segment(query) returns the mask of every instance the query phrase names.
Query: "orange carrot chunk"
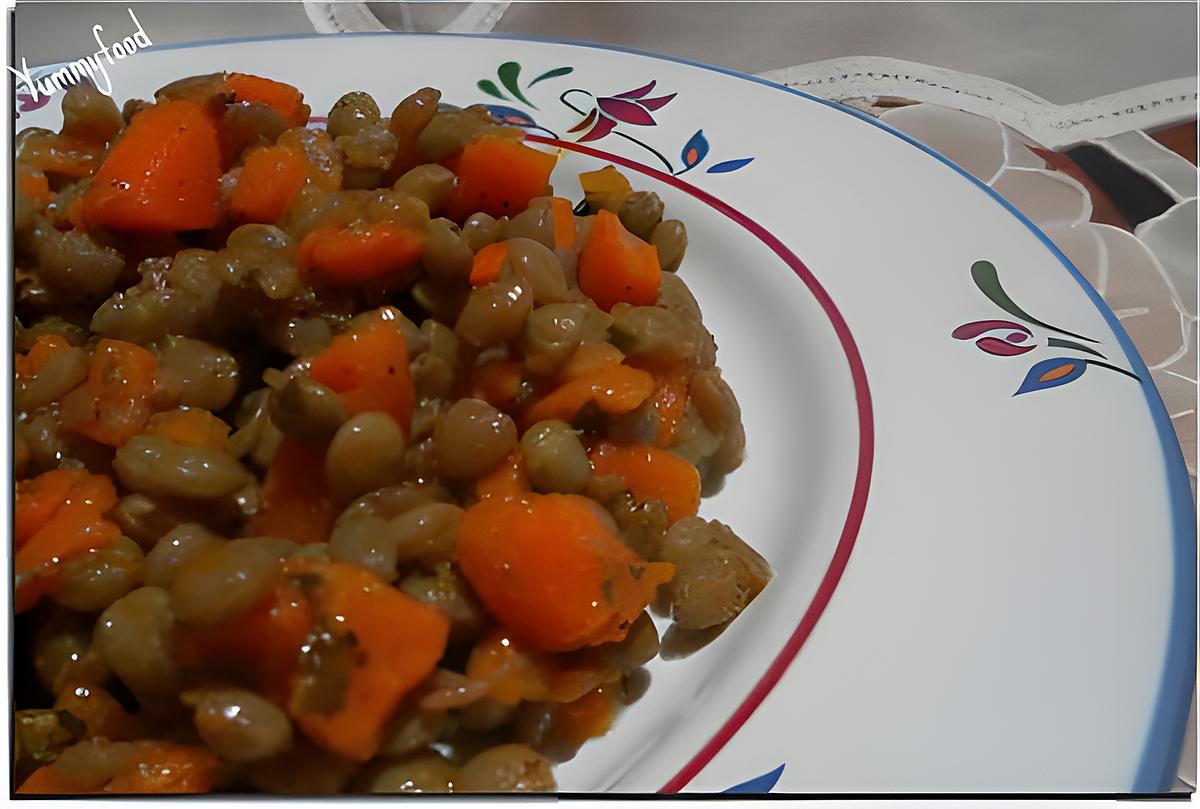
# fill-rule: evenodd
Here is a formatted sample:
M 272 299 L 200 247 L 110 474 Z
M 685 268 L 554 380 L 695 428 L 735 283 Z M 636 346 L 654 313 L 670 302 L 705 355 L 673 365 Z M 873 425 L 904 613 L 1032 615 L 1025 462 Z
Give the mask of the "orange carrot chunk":
M 497 627 L 485 635 L 473 648 L 466 666 L 466 674 L 470 679 L 488 683 L 488 696 L 507 705 L 516 705 L 521 701 L 568 703 L 578 699 L 596 687 L 619 680 L 622 673 L 599 662 L 591 660 L 574 660 L 527 647 L 503 627 Z
M 610 687 L 599 687 L 562 707 L 555 715 L 551 732 L 555 737 L 571 747 L 578 747 L 590 739 L 605 735 L 610 730 L 615 715 L 616 703 L 615 689 Z
M 52 591 L 62 565 L 65 561 L 110 544 L 120 536 L 120 529 L 101 515 L 116 502 L 115 489 L 110 480 L 102 476 L 88 476 L 104 481 L 108 489 L 98 498 L 83 492 L 77 497 L 72 493 L 62 507 L 18 549 L 14 557 L 15 599 L 16 612 L 21 612 L 33 606 L 43 594 Z
M 311 631 L 315 621 L 313 606 L 297 583 L 282 576 L 271 593 L 249 611 L 226 623 L 211 627 L 181 629 L 177 632 L 175 655 L 180 666 L 186 668 L 206 668 L 228 666 L 252 673 L 254 688 L 265 697 L 282 706 L 286 706 L 299 665 L 300 650 Z
M 172 101 L 150 107 L 135 116 L 121 138 L 113 147 L 83 196 L 83 215 L 87 226 L 106 226 L 118 230 L 136 232 L 169 232 L 213 227 L 217 220 L 221 161 L 217 130 L 201 106 L 187 101 Z
M 379 319 L 354 332 L 337 336 L 311 361 L 310 372 L 311 377 L 338 393 L 347 412 L 350 416 L 369 411 L 381 411 L 393 416 L 406 433 L 410 430 L 415 395 L 410 374 L 406 343 L 403 334 L 390 315 L 390 310 L 385 309 Z
M 208 411 L 200 408 L 181 408 L 156 414 L 149 419 L 143 432 L 147 434 L 165 438 L 180 446 L 206 447 L 219 450 L 224 448 L 231 429 L 228 424 Z
M 610 363 L 598 367 L 579 377 L 568 381 L 532 405 L 525 413 L 523 420 L 527 427 L 545 419 L 558 419 L 570 422 L 588 402 L 595 402 L 603 412 L 613 415 L 618 415 L 632 411 L 648 398 L 654 390 L 654 379 L 648 372 L 623 365 Z
M 551 212 L 553 221 L 555 249 L 569 249 L 575 247 L 576 237 L 576 222 L 573 209 L 569 201 L 563 198 L 555 197 L 551 199 Z
M 21 481 L 16 486 L 14 517 L 14 545 L 18 550 L 39 530 L 47 523 L 68 500 L 71 491 L 88 473 L 83 470 L 56 469 L 48 471 L 33 479 Z
M 627 178 L 612 165 L 608 165 L 600 169 L 579 174 L 579 179 L 584 195 L 585 200 L 593 210 L 603 210 L 616 213 L 622 203 L 632 193 L 632 188 Z
M 60 762 L 51 763 L 34 771 L 16 791 L 20 794 L 38 795 L 61 794 L 175 794 L 211 792 L 221 769 L 220 758 L 202 747 L 157 741 L 135 741 L 130 751 L 117 754 L 111 765 L 116 769 L 95 768 L 90 771 L 78 771 L 61 766 Z M 93 744 L 108 745 L 105 740 Z
M 297 442 L 285 440 L 278 447 L 269 467 L 260 494 L 260 508 L 250 523 L 254 535 L 281 537 L 303 544 L 327 541 L 333 526 L 336 511 L 328 491 L 325 475 L 319 472 L 325 467 L 322 453 Z
M 516 140 L 485 135 L 464 148 L 458 160 L 456 170 L 459 180 L 447 203 L 447 215 L 457 222 L 476 212 L 485 212 L 495 217 L 512 216 L 526 209 L 531 199 L 544 193 L 557 160 L 556 155 L 532 148 Z
M 54 703 L 54 709 L 66 710 L 85 723 L 86 730 L 84 738 L 102 738 L 112 741 L 129 740 L 141 736 L 143 730 L 139 719 L 125 710 L 113 696 L 103 688 L 87 682 L 71 683 L 60 692 Z
M 604 311 L 610 311 L 615 304 L 623 302 L 638 306 L 653 305 L 658 299 L 661 275 L 656 249 L 628 232 L 615 214 L 602 209 L 596 216 L 579 257 L 578 276 L 580 288 Z
M 139 752 L 130 763 L 109 782 L 103 791 L 118 794 L 195 794 L 211 792 L 220 766 L 220 760 L 215 754 L 202 747 L 154 741 L 139 743 Z
M 28 351 L 23 354 L 17 354 L 14 359 L 14 369 L 17 375 L 23 377 L 35 376 L 52 356 L 69 348 L 70 344 L 66 339 L 59 335 L 53 334 L 46 334 L 38 337 Z
M 363 229 L 324 227 L 313 230 L 302 239 L 297 252 L 297 263 L 302 273 L 311 273 L 319 280 L 331 285 L 355 285 L 408 270 L 420 260 L 423 248 L 423 235 L 411 229 L 391 223 L 380 222 Z
M 474 492 L 477 498 L 497 497 L 501 498 L 520 496 L 532 490 L 525 468 L 523 458 L 518 449 L 514 450 L 505 460 L 494 469 L 475 481 Z
M 253 150 L 247 155 L 231 199 L 230 206 L 234 217 L 243 222 L 270 224 L 275 222 L 287 209 L 306 182 L 308 173 L 308 164 L 303 155 L 283 146 L 270 146 Z
M 103 339 L 97 345 L 90 364 L 86 383 L 66 398 L 79 397 L 79 410 L 84 416 L 66 423 L 67 428 L 102 444 L 119 447 L 139 432 L 151 414 L 157 361 L 151 353 L 135 344 L 119 340 Z
M 672 522 L 697 513 L 700 500 L 701 483 L 698 471 L 689 462 L 669 451 L 646 446 L 624 447 L 601 441 L 593 447 L 589 455 L 595 473 L 601 475 L 618 475 L 624 479 L 634 497 L 639 501 L 657 500 L 665 505 Z
M 500 276 L 502 267 L 508 256 L 508 247 L 506 242 L 495 242 L 484 247 L 477 252 L 473 258 L 469 279 L 470 284 L 474 287 L 479 287 L 496 281 Z
M 663 448 L 671 446 L 674 442 L 678 426 L 682 420 L 686 411 L 691 374 L 688 367 L 680 366 L 656 377 L 657 386 L 651 398 L 657 422 L 655 446 Z
M 353 645 L 345 697 L 342 707 L 327 713 L 307 711 L 294 699 L 289 711 L 298 726 L 317 744 L 335 754 L 357 761 L 367 761 L 377 752 L 386 727 L 398 705 L 413 688 L 431 674 L 444 653 L 448 642 L 450 623 L 445 614 L 407 596 L 362 567 L 320 559 L 291 557 L 285 564 L 285 575 L 316 577 L 315 595 L 319 614 L 331 631 L 343 633 Z
M 473 387 L 472 395 L 476 398 L 481 398 L 490 403 L 497 406 L 510 402 L 517 397 L 521 390 L 523 379 L 522 374 L 523 364 L 519 361 L 499 361 L 476 367 L 472 371 L 471 376 Z
M 675 568 L 667 563 L 646 563 L 616 537 L 612 523 L 593 501 L 579 495 L 529 494 L 517 499 L 486 498 L 467 510 L 460 524 L 456 553 L 460 569 L 489 612 L 531 647 L 546 651 L 565 651 L 624 638 L 631 623 L 655 595 L 657 586 L 671 579 Z
M 84 773 L 65 772 L 52 763 L 41 767 L 29 775 L 16 790 L 16 794 L 35 795 L 57 795 L 94 793 L 100 791 L 107 781 L 107 777 Z
M 306 126 L 312 109 L 303 102 L 303 94 L 293 86 L 284 83 L 253 75 L 234 72 L 227 75 L 226 88 L 233 96 L 234 102 L 257 102 L 266 104 L 276 110 L 293 127 Z
M 15 176 L 18 189 L 42 211 L 53 198 L 46 175 L 41 169 L 23 162 L 18 162 L 15 167 Z
M 587 377 L 603 367 L 622 363 L 626 356 L 610 342 L 596 342 L 581 345 L 573 352 L 558 373 L 560 381 L 565 381 Z

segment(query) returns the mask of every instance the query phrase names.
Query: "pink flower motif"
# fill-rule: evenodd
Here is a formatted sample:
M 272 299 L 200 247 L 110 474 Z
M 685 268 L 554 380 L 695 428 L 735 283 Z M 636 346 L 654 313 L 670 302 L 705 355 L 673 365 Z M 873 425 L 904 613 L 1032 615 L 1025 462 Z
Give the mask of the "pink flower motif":
M 656 85 L 656 81 L 652 81 L 644 86 L 608 97 L 600 97 L 596 99 L 596 107 L 592 109 L 580 123 L 567 131 L 572 133 L 589 130 L 578 139 L 580 143 L 598 140 L 609 134 L 618 123 L 640 126 L 655 126 L 656 123 L 651 113 L 663 107 L 675 97 L 675 93 L 663 96 L 646 97 Z M 563 99 L 572 91 L 563 94 Z
M 1034 349 L 1036 344 L 1026 342 L 1033 336 L 1030 330 L 1021 324 L 1006 320 L 983 320 L 966 323 L 953 330 L 951 337 L 961 340 L 974 339 L 977 347 L 986 352 L 998 356 L 1018 356 Z
M 49 103 L 49 96 L 43 94 L 36 102 L 31 94 L 21 92 L 16 93 L 17 107 L 16 117 L 19 118 L 21 112 L 30 112 L 39 109 Z

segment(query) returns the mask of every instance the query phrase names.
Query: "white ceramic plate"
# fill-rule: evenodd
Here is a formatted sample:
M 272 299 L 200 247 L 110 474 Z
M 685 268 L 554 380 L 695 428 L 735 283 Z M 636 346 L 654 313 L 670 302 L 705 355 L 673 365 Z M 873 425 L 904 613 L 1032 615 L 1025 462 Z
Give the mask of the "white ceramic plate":
M 554 181 L 559 194 L 578 195 L 577 172 L 616 162 L 639 187 L 655 190 L 688 226 L 691 242 L 683 270 L 720 345 L 719 361 L 744 406 L 749 460 L 701 510 L 730 524 L 773 562 L 777 579 L 728 632 L 689 659 L 655 662 L 649 694 L 557 774 L 566 792 L 769 790 L 793 792 L 978 791 L 1155 792 L 1171 786 L 1195 669 L 1194 507 L 1177 445 L 1148 373 L 1114 316 L 1053 245 L 1000 198 L 930 150 L 862 114 L 756 79 L 673 59 L 588 45 L 515 39 L 383 34 L 220 42 L 138 53 L 110 70 L 117 98 L 146 97 L 169 79 L 225 69 L 262 74 L 300 86 L 315 110 L 326 110 L 345 90 L 367 90 L 386 108 L 420 85 L 437 85 L 449 103 L 493 103 L 498 114 L 565 149 Z M 24 105 L 19 125 L 58 125 L 57 105 Z

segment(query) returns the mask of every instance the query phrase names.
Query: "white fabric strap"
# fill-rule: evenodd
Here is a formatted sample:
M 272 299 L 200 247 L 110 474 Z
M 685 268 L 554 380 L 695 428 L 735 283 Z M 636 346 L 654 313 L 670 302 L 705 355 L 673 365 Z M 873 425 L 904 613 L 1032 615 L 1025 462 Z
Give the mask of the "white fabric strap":
M 846 57 L 769 71 L 761 77 L 831 100 L 890 97 L 938 104 L 997 119 L 1047 147 L 1056 149 L 1133 130 L 1150 129 L 1195 118 L 1197 107 L 1197 77 L 1169 80 L 1068 105 L 1057 105 L 1015 86 L 994 79 L 889 57 Z
M 342 2 L 334 1 L 303 0 L 305 12 L 318 33 L 336 33 L 392 30 L 381 22 L 365 2 L 354 0 Z M 492 31 L 509 6 L 510 2 L 472 2 L 452 20 L 440 29 L 445 33 L 487 33 Z M 404 25 L 403 30 L 412 31 L 416 29 L 411 20 L 411 11 L 408 3 L 398 3 Z

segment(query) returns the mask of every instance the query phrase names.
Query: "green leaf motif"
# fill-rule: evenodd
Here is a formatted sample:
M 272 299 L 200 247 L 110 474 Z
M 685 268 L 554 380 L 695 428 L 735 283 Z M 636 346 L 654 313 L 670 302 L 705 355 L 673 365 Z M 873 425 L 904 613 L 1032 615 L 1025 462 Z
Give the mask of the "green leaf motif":
M 497 73 L 502 85 L 511 93 L 513 97 L 534 109 L 538 109 L 521 92 L 518 81 L 521 70 L 520 64 L 516 62 L 506 62 L 498 68 Z
M 542 81 L 567 75 L 573 72 L 574 67 L 565 66 L 550 70 L 540 75 L 530 82 L 528 86 L 530 88 Z
M 1060 334 L 1095 344 L 1097 340 L 1054 326 L 1031 315 L 1016 304 L 1004 289 L 999 279 L 997 270 L 991 262 L 981 260 L 975 262 L 971 268 L 972 278 L 981 292 L 1000 308 L 1017 318 Z
M 477 82 L 477 87 L 483 92 L 496 98 L 507 101 L 509 100 L 492 81 L 485 79 Z

